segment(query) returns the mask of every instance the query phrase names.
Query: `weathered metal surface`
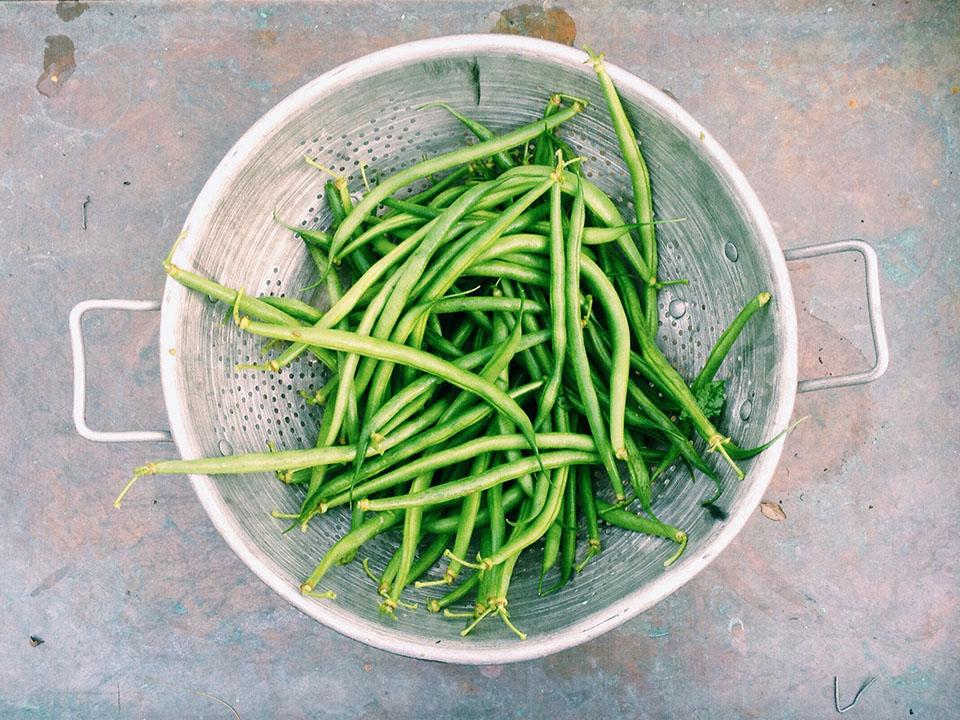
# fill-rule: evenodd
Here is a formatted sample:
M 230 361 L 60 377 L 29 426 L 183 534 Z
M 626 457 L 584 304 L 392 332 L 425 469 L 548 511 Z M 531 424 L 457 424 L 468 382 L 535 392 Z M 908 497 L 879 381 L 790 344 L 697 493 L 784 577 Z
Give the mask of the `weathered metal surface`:
M 180 6 L 96 3 L 80 12 L 51 3 L 0 4 L 0 218 L 0 334 L 4 360 L 0 399 L 9 419 L 0 435 L 0 498 L 7 520 L 0 528 L 0 717 L 232 717 L 225 700 L 243 717 L 596 716 L 808 718 L 833 713 L 832 678 L 838 674 L 844 703 L 867 676 L 880 675 L 848 717 L 942 717 L 958 715 L 957 535 L 958 291 L 958 11 L 951 4 L 881 3 L 853 8 L 790 2 L 758 10 L 755 3 L 684 9 L 663 1 L 627 10 L 614 3 L 568 4 L 548 10 L 481 3 L 354 5 L 307 4 Z M 855 235 L 878 249 L 894 363 L 877 385 L 798 397 L 797 412 L 812 417 L 789 441 L 768 497 L 787 517 L 774 523 L 759 513 L 721 558 L 683 589 L 627 625 L 586 645 L 541 661 L 478 669 L 427 664 L 380 653 L 339 636 L 290 608 L 250 574 L 218 538 L 185 481 L 163 478 L 144 485 L 120 513 L 109 504 L 133 464 L 172 452 L 168 446 L 94 446 L 75 435 L 71 422 L 66 314 L 76 301 L 93 296 L 159 297 L 163 280 L 158 264 L 206 177 L 237 137 L 278 99 L 328 68 L 372 50 L 415 38 L 491 29 L 499 24 L 605 50 L 616 63 L 670 92 L 719 139 L 757 190 L 785 248 Z M 93 427 L 161 427 L 165 419 L 156 380 L 156 320 L 110 314 L 86 320 Z M 846 301 L 860 268 L 851 264 L 795 263 L 792 275 L 800 311 L 801 377 L 855 369 L 871 360 L 864 314 Z M 81 229 L 81 203 L 89 194 L 86 231 Z

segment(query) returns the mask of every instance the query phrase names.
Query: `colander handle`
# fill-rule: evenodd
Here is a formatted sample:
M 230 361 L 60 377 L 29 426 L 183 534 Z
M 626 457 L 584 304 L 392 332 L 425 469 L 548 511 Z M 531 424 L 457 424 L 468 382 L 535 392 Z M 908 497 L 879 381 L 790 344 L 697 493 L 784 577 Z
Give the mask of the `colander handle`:
M 798 381 L 797 392 L 804 392 L 865 384 L 876 380 L 884 374 L 889 364 L 889 353 L 886 334 L 881 307 L 877 256 L 872 247 L 862 240 L 851 239 L 808 246 L 784 251 L 786 261 L 792 261 L 825 256 L 846 252 L 856 252 L 863 256 L 866 280 L 867 310 L 875 354 L 875 362 L 870 370 L 836 376 L 803 380 Z
M 120 299 L 109 299 L 105 300 L 88 300 L 80 302 L 72 308 L 69 318 L 69 325 L 73 363 L 73 420 L 78 433 L 88 440 L 99 442 L 127 442 L 166 441 L 172 439 L 169 431 L 101 431 L 90 428 L 86 423 L 85 416 L 86 381 L 84 348 L 81 324 L 81 319 L 87 311 L 96 310 L 156 311 L 160 309 L 160 303 L 156 301 L 143 301 Z

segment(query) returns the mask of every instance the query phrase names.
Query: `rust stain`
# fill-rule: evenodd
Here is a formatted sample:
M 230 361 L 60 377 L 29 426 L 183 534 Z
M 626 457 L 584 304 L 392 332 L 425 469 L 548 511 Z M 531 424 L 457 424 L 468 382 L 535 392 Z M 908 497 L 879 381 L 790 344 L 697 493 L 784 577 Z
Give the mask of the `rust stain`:
M 76 69 L 75 54 L 75 47 L 70 38 L 64 35 L 52 35 L 45 38 L 46 45 L 43 58 L 43 71 L 36 84 L 37 90 L 46 97 L 53 97 L 58 95 L 63 85 Z
M 89 7 L 89 3 L 80 2 L 77 0 L 58 0 L 55 10 L 57 15 L 62 21 L 71 21 L 77 18 Z
M 852 109 L 856 109 L 858 106 L 858 101 L 854 98 L 852 98 L 848 100 L 848 107 Z
M 573 45 L 576 37 L 576 26 L 571 16 L 563 9 L 554 7 L 550 8 L 528 4 L 524 4 L 511 8 L 502 10 L 496 23 L 492 29 L 494 33 L 521 35 L 549 40 L 568 45 Z
M 263 49 L 267 49 L 272 47 L 276 44 L 277 38 L 277 31 L 270 29 L 260 29 L 253 32 L 253 42 L 254 46 Z

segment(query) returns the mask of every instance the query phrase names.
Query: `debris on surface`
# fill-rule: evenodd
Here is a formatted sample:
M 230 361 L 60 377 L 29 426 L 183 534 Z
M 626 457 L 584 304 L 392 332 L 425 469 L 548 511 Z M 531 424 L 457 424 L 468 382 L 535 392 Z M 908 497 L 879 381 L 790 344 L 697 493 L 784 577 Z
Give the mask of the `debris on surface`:
M 781 506 L 777 503 L 766 501 L 760 502 L 760 511 L 765 517 L 773 521 L 779 522 L 786 519 L 786 515 Z

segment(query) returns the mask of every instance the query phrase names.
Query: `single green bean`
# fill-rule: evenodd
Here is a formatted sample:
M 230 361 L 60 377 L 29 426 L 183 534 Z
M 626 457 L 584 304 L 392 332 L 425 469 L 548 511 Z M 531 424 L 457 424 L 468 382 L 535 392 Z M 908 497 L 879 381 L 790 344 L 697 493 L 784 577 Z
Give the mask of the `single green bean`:
M 613 82 L 606 69 L 602 57 L 588 51 L 589 60 L 597 75 L 606 101 L 613 126 L 617 136 L 622 155 L 630 176 L 634 199 L 634 208 L 640 236 L 643 259 L 652 276 L 656 277 L 658 268 L 657 249 L 653 222 L 653 205 L 649 173 L 637 140 Z M 647 327 L 652 334 L 657 330 L 657 287 L 648 283 L 644 288 L 643 302 Z
M 419 108 L 421 110 L 434 107 L 439 107 L 445 110 L 460 122 L 481 141 L 485 141 L 493 139 L 495 135 L 491 130 L 479 122 L 461 113 L 446 103 L 440 102 L 432 102 L 424 105 Z M 504 151 L 500 151 L 492 154 L 493 161 L 502 170 L 506 170 L 514 166 L 514 163 Z
M 618 501 L 625 497 L 614 450 L 610 442 L 610 435 L 604 423 L 595 387 L 591 378 L 580 315 L 579 288 L 580 272 L 583 260 L 580 250 L 580 236 L 584 221 L 584 195 L 579 191 L 575 196 L 570 225 L 565 246 L 566 271 L 565 282 L 565 312 L 566 332 L 569 344 L 570 364 L 580 398 L 584 406 L 591 432 L 596 442 L 598 451 Z
M 582 507 L 587 531 L 588 545 L 587 551 L 584 557 L 575 567 L 576 572 L 581 572 L 591 558 L 600 553 L 601 545 L 594 493 L 589 469 L 582 466 L 577 471 L 577 484 L 580 498 L 579 503 Z
M 664 561 L 664 566 L 669 566 L 679 558 L 685 550 L 688 539 L 687 535 L 683 530 L 661 522 L 648 519 L 616 506 L 612 505 L 597 497 L 598 512 L 601 518 L 612 525 L 636 532 L 668 539 L 677 543 L 679 547 L 676 553 Z

